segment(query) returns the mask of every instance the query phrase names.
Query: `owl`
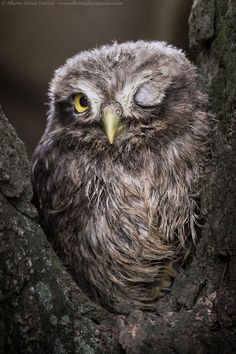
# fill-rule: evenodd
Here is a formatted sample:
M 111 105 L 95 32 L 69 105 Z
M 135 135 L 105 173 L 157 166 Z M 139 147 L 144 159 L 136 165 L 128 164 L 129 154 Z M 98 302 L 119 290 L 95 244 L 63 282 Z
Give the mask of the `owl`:
M 56 70 L 49 89 L 50 106 L 46 129 L 34 153 L 32 161 L 32 179 L 35 203 L 38 207 L 41 225 L 60 259 L 83 291 L 97 303 L 112 308 L 123 301 L 143 309 L 155 308 L 157 300 L 170 291 L 179 266 L 183 265 L 196 240 L 195 226 L 199 215 L 197 201 L 200 189 L 199 183 L 206 164 L 210 130 L 210 116 L 207 111 L 207 98 L 200 90 L 196 69 L 180 50 L 163 42 L 136 41 L 138 42 L 114 43 L 80 53 L 67 60 L 63 66 Z

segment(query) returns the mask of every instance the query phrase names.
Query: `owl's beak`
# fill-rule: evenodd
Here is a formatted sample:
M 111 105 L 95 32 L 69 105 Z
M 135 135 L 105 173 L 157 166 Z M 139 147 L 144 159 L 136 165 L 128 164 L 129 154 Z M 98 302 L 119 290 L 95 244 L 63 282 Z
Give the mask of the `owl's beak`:
M 110 143 L 111 144 L 113 144 L 115 137 L 119 135 L 125 130 L 126 126 L 122 121 L 122 120 L 121 116 L 117 114 L 115 110 L 110 107 L 108 107 L 104 110 L 104 114 L 102 120 L 103 124 L 103 128 L 107 136 Z

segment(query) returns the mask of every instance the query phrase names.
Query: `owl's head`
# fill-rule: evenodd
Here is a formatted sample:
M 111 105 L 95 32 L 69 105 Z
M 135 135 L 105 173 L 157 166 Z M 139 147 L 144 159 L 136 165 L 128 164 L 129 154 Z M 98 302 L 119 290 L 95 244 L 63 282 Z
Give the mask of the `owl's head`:
M 138 144 L 145 144 L 149 138 L 157 145 L 161 140 L 163 144 L 170 142 L 173 138 L 184 134 L 194 127 L 196 118 L 195 113 L 204 100 L 204 97 L 197 88 L 197 84 L 195 68 L 186 58 L 182 51 L 167 45 L 163 42 L 153 42 L 139 41 L 119 44 L 115 43 L 80 53 L 70 59 L 56 71 L 50 87 L 49 96 L 51 100 L 51 107 L 48 124 L 48 130 L 64 129 L 65 134 L 69 134 L 84 144 L 99 144 L 104 148 L 125 146 L 128 141 Z

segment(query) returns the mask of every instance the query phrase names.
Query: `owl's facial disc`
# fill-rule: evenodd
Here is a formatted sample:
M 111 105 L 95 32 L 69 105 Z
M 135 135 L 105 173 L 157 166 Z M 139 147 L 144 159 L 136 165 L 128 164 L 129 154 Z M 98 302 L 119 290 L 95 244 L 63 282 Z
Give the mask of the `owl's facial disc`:
M 107 136 L 110 143 L 111 144 L 113 144 L 115 137 L 119 136 L 121 134 L 126 130 L 127 126 L 122 120 L 122 118 L 120 114 L 114 109 L 110 107 L 106 107 L 103 112 L 103 116 L 102 120 L 104 132 L 105 132 Z

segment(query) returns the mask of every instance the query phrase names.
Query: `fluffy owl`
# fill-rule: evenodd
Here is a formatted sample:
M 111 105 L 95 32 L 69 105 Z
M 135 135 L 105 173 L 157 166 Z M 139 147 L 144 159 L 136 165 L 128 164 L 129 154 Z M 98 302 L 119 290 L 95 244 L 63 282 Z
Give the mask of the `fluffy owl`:
M 210 119 L 207 110 L 207 98 L 200 90 L 195 68 L 180 50 L 161 42 L 138 41 L 119 44 L 115 43 L 77 54 L 56 71 L 49 90 L 50 106 L 46 129 L 34 153 L 32 164 L 32 178 L 35 198 L 43 228 L 58 255 L 78 284 L 89 297 L 105 306 L 115 307 L 116 303 L 126 301 L 142 308 L 155 308 L 156 301 L 170 289 L 178 266 L 184 262 L 196 238 L 195 227 L 197 215 L 196 200 L 199 190 L 199 180 L 204 169 L 210 130 Z

